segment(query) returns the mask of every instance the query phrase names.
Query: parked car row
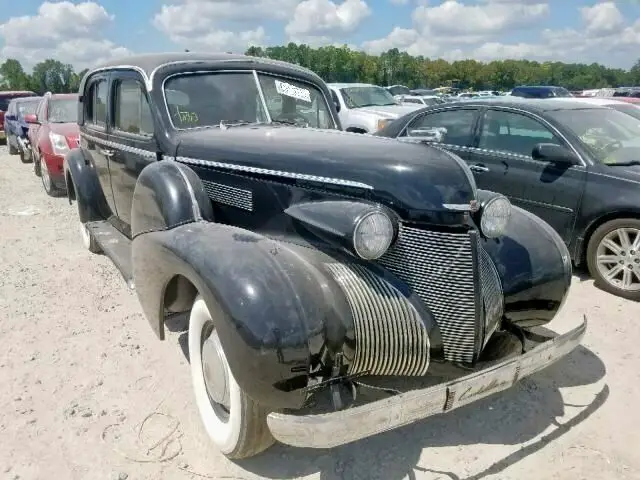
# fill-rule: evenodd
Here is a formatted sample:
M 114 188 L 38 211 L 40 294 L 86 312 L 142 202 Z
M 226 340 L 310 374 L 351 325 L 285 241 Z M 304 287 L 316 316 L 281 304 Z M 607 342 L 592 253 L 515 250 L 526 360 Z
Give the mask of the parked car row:
M 51 196 L 57 196 L 67 192 L 63 172 L 64 155 L 77 146 L 79 138 L 79 130 L 77 122 L 77 94 L 47 94 L 42 97 L 34 96 L 22 96 L 14 98 L 9 102 L 4 119 L 4 127 L 6 134 L 8 148 L 11 155 L 19 155 L 23 163 L 33 162 L 35 175 L 41 177 L 44 190 Z
M 404 119 L 457 104 L 401 106 L 382 86 L 325 83 L 313 72 L 287 63 L 229 54 L 182 53 L 133 56 L 88 70 L 74 96 L 44 95 L 35 109 L 22 109 L 33 160 L 49 195 L 60 189 L 77 208 L 82 242 L 90 252 L 107 255 L 136 292 L 146 318 L 159 339 L 165 339 L 165 319 L 180 313 L 189 315 L 188 348 L 195 401 L 210 439 L 231 459 L 253 456 L 277 441 L 302 447 L 325 448 L 348 443 L 468 404 L 504 389 L 557 361 L 578 346 L 586 332 L 586 319 L 563 335 L 543 334 L 534 328 L 552 322 L 566 301 L 572 277 L 571 255 L 564 238 L 545 221 L 485 186 L 465 161 L 462 149 L 443 148 L 454 138 L 475 137 L 481 105 L 459 103 L 473 113 L 441 123 L 440 142 L 407 142 L 382 136 Z M 543 155 L 561 157 L 562 149 L 547 142 L 539 148 Z M 429 375 L 443 380 L 427 389 L 419 381 Z M 494 134 L 519 126 L 501 123 Z M 375 389 L 378 400 L 359 395 Z

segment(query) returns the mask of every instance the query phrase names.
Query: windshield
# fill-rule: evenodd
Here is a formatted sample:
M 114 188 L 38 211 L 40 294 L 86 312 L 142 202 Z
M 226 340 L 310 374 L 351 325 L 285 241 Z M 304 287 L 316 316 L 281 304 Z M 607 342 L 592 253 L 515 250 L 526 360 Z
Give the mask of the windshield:
M 363 86 L 361 87 L 348 87 L 341 89 L 345 102 L 349 108 L 358 108 L 372 106 L 384 106 L 397 105 L 397 103 L 393 96 L 385 89 L 377 86 Z
M 549 111 L 549 115 L 569 129 L 578 137 L 585 148 L 600 162 L 606 164 L 623 163 L 640 159 L 640 121 L 632 116 L 610 108 L 600 108 L 596 109 L 578 109 Z
M 35 114 L 38 106 L 40 102 L 39 98 L 38 100 L 28 101 L 22 101 L 17 104 L 18 112 L 19 110 L 20 115 L 24 116 L 30 114 Z
M 53 98 L 49 103 L 48 110 L 48 120 L 52 123 L 73 123 L 77 122 L 77 114 L 78 106 L 76 98 L 57 99 Z
M 176 76 L 167 80 L 164 87 L 168 111 L 175 127 L 181 129 L 207 127 L 220 127 L 221 125 L 253 123 L 267 123 L 270 117 L 272 122 L 280 122 L 305 127 L 332 129 L 336 127 L 323 93 L 314 85 L 284 77 L 258 73 L 259 88 L 252 71 L 228 73 L 209 73 Z
M 633 117 L 638 120 L 640 120 L 640 107 L 632 104 L 616 104 L 610 106 L 616 110 L 625 113 Z

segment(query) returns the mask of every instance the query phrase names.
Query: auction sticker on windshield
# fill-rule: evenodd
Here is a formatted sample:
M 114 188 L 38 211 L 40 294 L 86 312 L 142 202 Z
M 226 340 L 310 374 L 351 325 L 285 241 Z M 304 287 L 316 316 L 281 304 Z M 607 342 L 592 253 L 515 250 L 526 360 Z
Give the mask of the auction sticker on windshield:
M 275 84 L 277 93 L 294 98 L 300 100 L 311 103 L 311 99 L 310 92 L 307 90 L 288 83 L 277 80 L 275 80 Z

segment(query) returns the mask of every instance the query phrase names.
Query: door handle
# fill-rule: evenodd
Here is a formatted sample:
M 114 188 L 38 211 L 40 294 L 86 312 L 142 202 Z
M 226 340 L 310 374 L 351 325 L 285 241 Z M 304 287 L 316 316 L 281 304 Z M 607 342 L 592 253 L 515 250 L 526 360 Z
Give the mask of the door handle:
M 114 151 L 112 150 L 103 149 L 99 148 L 98 151 L 101 155 L 103 155 L 107 157 L 110 157 L 114 155 Z
M 474 172 L 479 173 L 489 172 L 487 171 L 491 170 L 487 167 L 481 164 L 475 164 L 477 165 L 472 165 L 468 168 Z

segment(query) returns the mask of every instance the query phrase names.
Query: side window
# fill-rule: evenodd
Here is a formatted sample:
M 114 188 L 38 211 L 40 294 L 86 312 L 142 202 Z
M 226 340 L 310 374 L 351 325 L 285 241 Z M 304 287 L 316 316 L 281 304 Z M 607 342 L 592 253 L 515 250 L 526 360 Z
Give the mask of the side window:
M 106 128 L 107 98 L 107 81 L 103 79 L 91 84 L 88 97 L 85 101 L 86 109 L 86 122 L 102 128 Z
M 533 148 L 537 143 L 552 143 L 563 145 L 562 141 L 553 134 L 545 125 L 534 119 L 518 113 L 494 110 L 488 110 L 485 115 L 479 142 L 479 148 L 509 152 L 527 156 L 531 156 Z
M 423 115 L 413 120 L 407 128 L 407 135 L 412 136 L 427 137 L 436 142 L 453 145 L 464 146 L 470 146 L 471 142 L 471 131 L 477 110 L 475 109 L 452 109 L 450 110 L 440 111 Z
M 114 127 L 118 131 L 135 134 L 152 136 L 153 132 L 153 123 L 150 108 L 142 86 L 137 80 L 128 79 L 117 82 L 115 90 Z

